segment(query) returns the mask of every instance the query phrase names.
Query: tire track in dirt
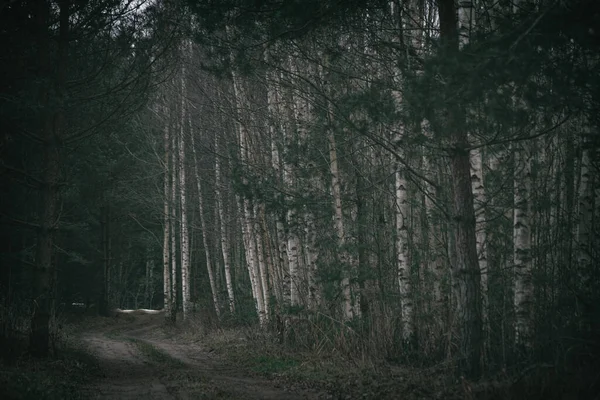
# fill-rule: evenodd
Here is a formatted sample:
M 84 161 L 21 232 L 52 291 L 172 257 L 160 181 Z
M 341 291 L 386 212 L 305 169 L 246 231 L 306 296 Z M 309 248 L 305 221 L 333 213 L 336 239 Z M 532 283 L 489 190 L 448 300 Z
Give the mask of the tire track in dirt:
M 233 365 L 226 363 L 223 359 L 207 350 L 202 343 L 182 344 L 168 338 L 155 336 L 162 322 L 162 316 L 143 316 L 135 319 L 123 326 L 118 336 L 107 336 L 107 331 L 90 332 L 83 335 L 82 339 L 89 351 L 95 355 L 104 374 L 104 378 L 99 380 L 86 391 L 90 399 L 120 399 L 124 400 L 143 399 L 180 399 L 184 400 L 191 399 L 265 399 L 269 400 L 282 399 L 298 400 L 319 398 L 317 393 L 310 392 L 290 391 L 277 386 L 275 382 L 249 376 Z M 156 350 L 179 362 L 158 364 L 143 357 L 131 339 L 151 345 Z
M 86 394 L 92 399 L 115 399 L 122 400 L 145 399 L 175 399 L 169 393 L 166 387 L 161 381 L 153 367 L 140 358 L 138 353 L 132 344 L 120 340 L 109 338 L 102 334 L 86 334 L 81 338 L 91 353 L 95 355 L 104 374 L 104 378 L 101 382 L 86 390 Z

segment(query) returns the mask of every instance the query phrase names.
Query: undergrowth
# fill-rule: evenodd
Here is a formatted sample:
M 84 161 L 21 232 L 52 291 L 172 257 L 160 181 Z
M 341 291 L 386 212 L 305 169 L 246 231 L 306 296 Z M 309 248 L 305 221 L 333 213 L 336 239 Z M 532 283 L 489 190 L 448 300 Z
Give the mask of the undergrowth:
M 0 365 L 0 391 L 2 399 L 27 400 L 71 400 L 86 399 L 90 397 L 82 391 L 84 386 L 101 373 L 97 360 L 73 341 L 61 342 L 52 357 L 42 360 L 32 358 L 25 354 L 8 363 L 4 359 Z
M 181 334 L 189 339 L 202 336 L 201 340 L 212 350 L 249 372 L 283 382 L 287 385 L 327 392 L 330 398 L 356 399 L 480 399 L 484 400 L 507 399 L 600 399 L 600 374 L 597 370 L 569 365 L 559 358 L 555 364 L 528 359 L 518 365 L 488 374 L 478 381 L 469 381 L 457 374 L 452 362 L 422 362 L 415 350 L 401 345 L 393 351 L 400 356 L 393 357 L 374 351 L 368 337 L 361 334 L 359 327 L 347 326 L 336 328 L 333 323 L 297 319 L 284 333 L 275 329 L 264 329 L 255 324 L 236 325 L 227 324 L 227 328 L 214 326 L 210 329 L 196 329 L 201 322 L 187 321 L 188 328 Z
M 375 363 L 371 360 L 362 360 L 349 358 L 339 352 L 333 351 L 328 352 L 301 350 L 279 343 L 276 337 L 258 328 L 247 327 L 215 330 L 204 335 L 203 340 L 210 350 L 222 355 L 232 363 L 243 368 L 249 372 L 281 382 L 288 386 L 328 393 L 329 398 L 352 399 L 388 399 L 397 398 L 401 392 L 403 399 L 414 399 L 433 398 L 456 399 L 462 398 L 457 386 L 448 386 L 444 380 L 440 379 L 439 371 L 431 370 L 427 371 L 404 368 L 394 368 L 384 363 Z
M 3 400 L 7 399 L 40 400 L 59 400 L 86 399 L 90 397 L 82 392 L 83 386 L 101 372 L 96 359 L 87 353 L 75 338 L 76 326 L 70 323 L 66 314 L 53 314 L 50 323 L 50 356 L 45 359 L 32 358 L 28 353 L 30 321 L 27 304 L 17 302 L 10 307 L 0 306 L 0 392 L 0 396 Z

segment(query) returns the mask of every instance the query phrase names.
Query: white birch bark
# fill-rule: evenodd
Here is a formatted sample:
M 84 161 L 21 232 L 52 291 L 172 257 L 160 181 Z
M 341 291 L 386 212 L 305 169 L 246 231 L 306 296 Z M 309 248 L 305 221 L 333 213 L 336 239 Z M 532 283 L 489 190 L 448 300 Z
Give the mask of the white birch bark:
M 215 193 L 219 219 L 220 221 L 219 227 L 220 231 L 220 242 L 222 255 L 224 264 L 225 276 L 228 298 L 229 309 L 232 314 L 235 313 L 235 299 L 231 272 L 230 251 L 230 247 L 227 234 L 226 223 L 224 208 L 224 202 L 221 187 L 222 183 L 221 176 L 221 165 L 218 139 L 218 135 L 215 135 L 215 149 L 216 153 L 215 158 Z
M 531 171 L 529 155 L 526 148 L 519 143 L 513 145 L 515 162 L 514 181 L 514 228 L 513 232 L 515 281 L 514 296 L 514 304 L 516 316 L 515 331 L 515 343 L 520 346 L 530 347 L 533 324 L 533 294 L 531 248 L 530 217 L 530 207 L 529 198 L 531 194 Z
M 179 178 L 180 217 L 181 217 L 180 225 L 181 233 L 180 245 L 181 249 L 181 272 L 182 294 L 182 301 L 183 319 L 186 320 L 189 316 L 191 303 L 190 298 L 190 272 L 189 257 L 190 253 L 189 244 L 189 233 L 187 219 L 187 202 L 186 183 L 185 160 L 186 156 L 185 149 L 184 123 L 185 107 L 184 101 L 182 96 L 182 117 L 179 141 L 179 156 L 178 160 Z
M 318 309 L 321 303 L 322 298 L 318 280 L 317 279 L 317 260 L 318 256 L 315 217 L 313 213 L 305 209 L 304 215 L 305 231 L 305 248 L 308 283 L 308 305 L 309 309 L 314 310 Z
M 217 317 L 220 318 L 220 309 L 218 297 L 218 291 L 215 282 L 211 258 L 211 250 L 208 241 L 208 235 L 209 233 L 206 222 L 203 200 L 203 194 L 200 174 L 198 168 L 197 152 L 195 146 L 194 134 L 190 131 L 191 144 L 194 160 L 194 170 L 198 194 L 198 209 L 201 225 L 203 245 L 205 252 L 205 259 L 214 306 Z
M 395 219 L 396 241 L 396 264 L 400 295 L 401 319 L 403 328 L 402 333 L 404 340 L 409 340 L 412 336 L 414 332 L 413 319 L 413 306 L 411 290 L 410 267 L 408 244 L 408 219 L 409 213 L 407 183 L 403 167 L 398 163 L 395 168 Z
M 395 204 L 396 264 L 400 295 L 400 302 L 402 326 L 402 335 L 405 340 L 409 340 L 413 336 L 414 330 L 414 312 L 412 298 L 412 291 L 410 275 L 410 264 L 408 242 L 409 214 L 410 210 L 408 202 L 408 186 L 405 168 L 399 162 L 395 162 L 394 171 L 395 182 L 394 186 L 395 200 Z M 400 110 L 404 104 L 400 90 L 402 86 L 401 72 L 396 66 L 393 70 L 393 82 L 396 87 L 392 92 L 396 108 Z M 394 143 L 396 144 L 395 149 L 399 156 L 406 159 L 402 143 L 405 129 L 402 122 L 398 122 L 394 127 L 395 132 L 393 136 Z M 395 18 L 399 11 L 395 9 L 398 5 L 394 3 L 391 10 L 392 14 Z M 397 23 L 402 25 L 402 21 L 398 20 Z M 397 37 L 391 40 L 397 41 Z
M 238 207 L 240 215 L 242 219 L 242 229 L 243 239 L 246 250 L 246 256 L 253 294 L 256 304 L 257 311 L 261 325 L 265 324 L 266 318 L 264 299 L 259 274 L 259 267 L 253 220 L 252 215 L 252 206 L 248 197 L 244 195 L 243 199 L 238 199 Z M 234 69 L 231 76 L 232 80 L 234 96 L 233 102 L 236 115 L 236 128 L 238 135 L 238 143 L 240 151 L 240 159 L 242 167 L 242 181 L 245 186 L 248 182 L 245 173 L 249 159 L 249 150 L 247 129 L 243 121 L 242 108 L 246 108 L 246 97 L 242 82 Z M 232 52 L 230 58 L 233 64 L 235 60 Z M 231 34 L 231 30 L 228 25 L 226 28 L 228 34 Z
M 247 267 L 251 284 L 253 297 L 255 302 L 257 313 L 261 324 L 265 324 L 264 298 L 262 294 L 257 258 L 256 243 L 254 238 L 253 226 L 249 199 L 241 200 L 238 195 L 238 211 L 241 219 L 242 229 L 242 233 L 245 251 Z
M 171 314 L 172 296 L 171 286 L 170 251 L 171 220 L 170 201 L 171 194 L 170 189 L 171 174 L 170 169 L 170 149 L 169 126 L 167 121 L 164 128 L 164 144 L 165 152 L 164 167 L 165 169 L 164 180 L 163 233 L 163 295 L 164 303 L 163 307 L 165 311 L 166 318 L 169 318 Z
M 189 59 L 188 50 L 191 54 L 191 44 L 184 40 L 182 46 L 183 60 L 181 65 L 180 88 L 180 113 L 178 147 L 179 192 L 180 206 L 180 223 L 181 237 L 180 241 L 181 253 L 181 272 L 182 294 L 182 302 L 183 320 L 187 319 L 191 310 L 190 281 L 190 258 L 189 231 L 187 217 L 187 198 L 186 175 L 186 153 L 185 128 L 187 120 L 187 106 L 186 97 L 187 93 L 186 82 L 186 63 Z
M 276 281 L 275 287 L 275 291 L 278 297 L 278 301 L 283 303 L 284 306 L 290 306 L 289 280 L 289 264 L 287 252 L 287 240 L 285 230 L 285 216 L 280 212 L 276 212 L 274 216 L 275 222 L 277 245 L 277 258 L 278 262 L 275 268 L 274 280 Z M 281 164 L 277 142 L 278 142 L 278 131 L 275 121 L 279 113 L 281 99 L 279 82 L 276 78 L 277 74 L 267 72 L 267 103 L 269 114 L 269 128 L 271 148 L 271 163 L 277 183 L 281 183 Z M 282 125 L 281 130 L 286 129 Z
M 331 176 L 331 187 L 333 199 L 334 211 L 334 227 L 338 240 L 338 246 L 340 249 L 340 260 L 344 268 L 348 268 L 349 260 L 348 252 L 345 248 L 346 244 L 346 236 L 344 228 L 339 169 L 338 166 L 336 144 L 332 128 L 328 128 L 327 137 L 328 135 L 330 172 Z M 349 320 L 353 318 L 355 314 L 352 302 L 350 282 L 348 275 L 348 271 L 343 271 L 342 283 L 343 305 L 343 313 L 344 319 Z
M 481 276 L 482 310 L 482 314 L 484 330 L 488 331 L 488 309 L 489 305 L 488 294 L 487 238 L 486 225 L 486 217 L 485 213 L 486 207 L 486 199 L 484 182 L 482 154 L 480 149 L 475 149 L 470 153 L 471 167 L 471 183 L 473 192 L 474 200 L 476 223 L 476 242 L 479 265 Z
M 408 215 L 409 209 L 408 205 L 407 184 L 404 171 L 400 165 L 396 165 L 395 178 L 395 192 L 396 206 L 395 211 L 396 221 L 395 225 L 396 231 L 396 259 L 399 288 L 400 288 L 400 297 L 403 328 L 403 338 L 408 341 L 413 334 L 413 306 L 411 292 L 410 267 L 408 253 Z
M 346 247 L 347 243 L 347 238 L 344 225 L 340 174 L 335 137 L 333 127 L 333 107 L 330 101 L 327 101 L 326 112 L 327 110 L 327 123 L 326 132 L 329 154 L 329 168 L 331 181 L 331 187 L 330 187 L 334 210 L 333 223 L 337 238 L 337 244 L 340 252 L 339 259 L 343 269 L 342 274 L 341 286 L 342 292 L 342 313 L 344 320 L 349 320 L 359 315 L 358 307 L 355 307 L 352 300 L 352 290 L 350 280 L 350 274 L 352 270 L 356 270 L 355 260 L 353 260 Z M 328 98 L 332 96 L 330 88 L 322 66 L 318 66 L 318 71 L 321 81 L 325 83 L 324 89 Z M 328 64 L 327 59 L 324 63 Z
M 177 307 L 178 309 L 177 299 L 178 295 L 177 272 L 177 208 L 177 191 L 178 187 L 177 183 L 178 169 L 178 156 L 176 150 L 176 139 L 177 135 L 175 133 L 171 135 L 171 212 L 170 216 L 171 238 L 171 305 L 170 307 L 171 313 L 170 317 L 173 323 L 176 321 Z
M 283 127 L 283 133 L 285 153 L 283 159 L 283 184 L 286 194 L 285 198 L 286 206 L 286 215 L 287 233 L 286 252 L 288 260 L 289 269 L 289 290 L 290 306 L 296 306 L 300 304 L 299 286 L 300 284 L 299 275 L 300 267 L 300 240 L 298 234 L 298 227 L 297 212 L 293 202 L 293 198 L 291 195 L 295 189 L 295 182 L 292 164 L 290 163 L 288 155 L 292 144 L 293 136 L 288 127 Z M 288 289 L 284 285 L 284 293 Z
M 256 241 L 255 242 L 256 233 L 254 230 L 254 221 L 252 213 L 252 206 L 250 201 L 247 197 L 242 200 L 242 213 L 243 223 L 245 226 L 246 239 L 245 240 L 247 248 L 248 264 L 249 271 L 253 288 L 254 297 L 257 305 L 257 310 L 260 323 L 264 324 L 266 320 L 266 315 L 265 311 L 264 298 L 262 291 L 261 281 L 259 276 L 260 272 Z
M 460 49 L 461 48 L 468 44 L 471 36 L 471 32 L 474 27 L 474 20 L 475 14 L 472 0 L 460 0 L 458 8 L 458 20 L 459 24 L 458 28 Z
M 289 290 L 290 306 L 296 306 L 300 304 L 299 287 L 299 238 L 296 231 L 297 227 L 297 216 L 295 210 L 290 205 L 286 213 L 286 220 L 288 228 L 287 232 L 286 253 L 288 258 L 289 270 Z M 289 172 L 284 171 L 284 182 L 287 182 L 286 186 L 290 185 L 291 178 Z M 285 291 L 287 288 L 283 287 Z
M 253 207 L 254 237 L 256 244 L 257 257 L 258 273 L 260 277 L 261 288 L 263 299 L 263 312 L 265 321 L 268 321 L 270 314 L 268 277 L 267 266 L 265 260 L 263 240 L 264 236 L 261 231 L 261 225 L 259 222 L 259 217 L 262 213 L 263 207 L 255 203 Z

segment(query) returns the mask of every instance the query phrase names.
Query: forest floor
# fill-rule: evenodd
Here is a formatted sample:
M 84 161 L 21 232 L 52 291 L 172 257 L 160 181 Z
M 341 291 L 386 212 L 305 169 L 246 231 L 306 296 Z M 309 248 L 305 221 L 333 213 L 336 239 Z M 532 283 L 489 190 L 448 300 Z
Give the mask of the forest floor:
M 138 310 L 132 313 L 120 313 L 115 316 L 120 322 L 108 325 L 92 326 L 81 334 L 81 342 L 85 349 L 97 359 L 101 373 L 83 388 L 84 398 L 97 399 L 312 399 L 325 398 L 322 393 L 304 389 L 293 388 L 277 382 L 252 375 L 228 361 L 201 342 L 185 340 L 162 328 L 164 317 L 163 313 L 150 313 Z
M 600 398 L 588 395 L 573 395 L 578 391 L 567 390 L 549 366 L 541 366 L 537 373 L 531 369 L 512 377 L 507 375 L 475 382 L 458 379 L 443 365 L 415 368 L 353 354 L 342 354 L 338 351 L 326 351 L 321 347 L 283 345 L 269 333 L 256 327 L 208 328 L 209 323 L 192 320 L 169 327 L 164 324 L 164 313 L 150 310 L 118 311 L 112 318 L 80 317 L 62 324 L 61 346 L 50 359 L 36 360 L 26 356 L 17 357 L 12 363 L 0 362 L 0 398 L 8 400 L 157 399 L 311 399 L 327 400 L 378 399 L 426 400 L 441 399 L 453 400 L 530 399 Z

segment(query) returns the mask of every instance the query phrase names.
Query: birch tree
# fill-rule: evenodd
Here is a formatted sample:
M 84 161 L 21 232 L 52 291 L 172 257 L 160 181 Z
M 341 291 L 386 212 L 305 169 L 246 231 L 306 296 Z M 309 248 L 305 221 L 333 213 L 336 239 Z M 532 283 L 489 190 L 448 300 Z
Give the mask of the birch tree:
M 185 165 L 186 167 L 185 132 L 187 107 L 186 100 L 186 70 L 185 65 L 187 57 L 187 43 L 184 42 L 183 46 L 184 60 L 182 64 L 180 83 L 180 101 L 180 113 L 178 143 L 178 165 L 180 212 L 181 221 L 180 219 L 181 238 L 180 242 L 181 250 L 181 271 L 182 293 L 182 307 L 184 320 L 189 317 L 191 304 L 190 293 L 190 262 L 189 233 L 187 217 L 187 199 L 186 176 Z
M 289 269 L 289 289 L 286 284 L 288 279 L 284 278 L 284 298 L 289 290 L 289 302 L 291 307 L 300 306 L 300 297 L 299 293 L 300 281 L 300 239 L 298 233 L 298 217 L 293 195 L 296 188 L 296 182 L 291 153 L 294 146 L 294 137 L 292 131 L 293 122 L 288 125 L 282 127 L 283 133 L 284 150 L 283 161 L 283 186 L 286 193 L 285 199 L 287 211 L 286 212 L 286 220 L 287 230 L 284 234 L 287 236 L 286 247 L 286 252 Z M 289 98 L 281 101 L 283 113 L 291 117 Z M 294 61 L 290 59 L 289 64 L 293 65 Z
M 516 316 L 515 331 L 515 340 L 517 345 L 531 347 L 533 316 L 533 293 L 531 247 L 530 215 L 531 211 L 530 205 L 531 187 L 531 172 L 530 157 L 526 148 L 522 145 L 517 143 L 513 148 L 515 169 L 514 176 L 514 232 L 513 230 L 515 279 L 514 302 Z
M 245 248 L 246 260 L 251 283 L 253 296 L 256 304 L 257 313 L 261 324 L 265 323 L 267 319 L 260 277 L 260 270 L 254 229 L 253 210 L 249 196 L 245 193 L 241 196 L 237 195 L 238 210 L 242 223 L 242 232 Z M 246 106 L 247 99 L 242 82 L 234 68 L 231 73 L 231 77 L 233 86 L 234 102 L 234 107 L 236 114 L 236 121 L 237 141 L 239 148 L 240 161 L 242 169 L 242 185 L 248 186 L 248 180 L 244 171 L 247 170 L 250 156 L 249 149 L 248 133 L 244 115 L 242 115 L 242 109 L 249 109 Z M 230 54 L 230 58 L 233 64 L 235 61 L 233 54 Z M 232 34 L 228 27 L 228 34 Z
M 282 130 L 285 129 L 279 121 L 280 115 L 282 97 L 280 93 L 280 88 L 278 74 L 268 69 L 266 74 L 267 94 L 268 122 L 268 130 L 270 135 L 271 153 L 271 164 L 276 183 L 285 189 L 282 179 L 280 153 L 279 146 Z M 290 269 L 287 251 L 287 239 L 285 229 L 285 213 L 277 209 L 274 213 L 277 249 L 277 267 L 275 268 L 276 276 L 275 292 L 278 297 L 278 301 L 285 307 L 290 305 L 290 295 L 289 291 L 290 283 Z M 276 200 L 282 205 L 287 199 L 279 193 Z M 270 53 L 267 49 L 265 57 L 268 64 L 269 58 Z
M 170 281 L 171 285 L 171 304 L 169 307 L 171 314 L 170 320 L 175 324 L 178 305 L 178 294 L 177 263 L 178 259 L 177 254 L 177 218 L 178 204 L 177 200 L 178 186 L 178 174 L 179 168 L 178 159 L 179 153 L 177 149 L 177 135 L 174 131 L 171 135 L 171 166 L 170 170 L 171 174 L 170 179 L 170 239 L 171 277 Z M 175 124 L 173 124 L 173 131 L 175 128 Z
M 228 239 L 224 205 L 224 200 L 222 194 L 221 163 L 221 156 L 219 142 L 219 135 L 215 135 L 215 188 L 216 206 L 218 209 L 218 213 L 220 224 L 219 226 L 221 251 L 223 259 L 224 265 L 226 285 L 228 296 L 229 309 L 231 313 L 235 313 L 235 297 L 233 289 L 233 284 L 231 271 L 230 252 L 230 244 Z
M 341 193 L 340 180 L 340 173 L 338 163 L 336 144 L 332 127 L 330 126 L 327 133 L 329 148 L 329 158 L 331 178 L 331 190 L 333 199 L 334 215 L 334 226 L 338 242 L 337 244 L 340 249 L 340 261 L 343 267 L 341 286 L 343 298 L 343 315 L 346 320 L 352 319 L 356 314 L 353 304 L 349 274 L 348 270 L 352 261 L 349 256 L 348 251 L 345 247 L 346 245 L 346 233 L 344 227 Z M 330 112 L 328 124 L 332 123 L 332 116 Z
M 412 289 L 410 271 L 410 262 L 408 246 L 409 224 L 408 183 L 406 177 L 406 172 L 402 163 L 396 162 L 394 167 L 395 215 L 396 255 L 396 263 L 398 282 L 400 291 L 401 315 L 403 327 L 402 333 L 404 340 L 408 341 L 414 334 Z M 403 141 L 405 133 L 405 127 L 402 122 L 398 122 L 393 128 L 394 132 L 394 140 L 398 157 L 406 159 L 405 145 Z M 393 82 L 396 87 L 392 94 L 397 109 L 401 111 L 403 104 L 400 89 L 402 84 L 401 79 L 401 71 L 397 68 L 393 68 Z M 395 24 L 400 25 L 404 22 L 399 19 L 401 14 L 397 3 L 391 3 L 391 13 L 395 18 Z M 399 38 L 392 39 L 398 43 Z
M 198 210 L 201 224 L 202 238 L 205 255 L 205 259 L 214 306 L 217 317 L 220 317 L 220 308 L 218 296 L 218 290 L 215 281 L 211 258 L 211 248 L 209 245 L 208 239 L 209 231 L 206 223 L 204 202 L 203 201 L 203 193 L 200 174 L 198 167 L 197 151 L 195 146 L 194 133 L 190 131 L 191 144 L 194 160 L 194 170 L 198 196 Z M 226 268 L 226 271 L 230 269 L 228 256 L 227 254 Z M 231 282 L 231 277 L 229 274 L 229 286 Z M 231 305 L 232 301 L 230 299 L 230 309 Z

